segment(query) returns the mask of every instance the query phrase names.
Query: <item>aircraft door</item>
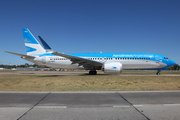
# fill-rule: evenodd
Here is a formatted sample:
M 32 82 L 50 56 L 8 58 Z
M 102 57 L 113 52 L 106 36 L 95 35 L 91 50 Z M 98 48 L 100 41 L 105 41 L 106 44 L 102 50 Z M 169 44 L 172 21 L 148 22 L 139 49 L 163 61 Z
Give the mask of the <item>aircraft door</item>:
M 46 56 L 43 56 L 42 59 L 42 63 L 45 64 L 46 62 Z

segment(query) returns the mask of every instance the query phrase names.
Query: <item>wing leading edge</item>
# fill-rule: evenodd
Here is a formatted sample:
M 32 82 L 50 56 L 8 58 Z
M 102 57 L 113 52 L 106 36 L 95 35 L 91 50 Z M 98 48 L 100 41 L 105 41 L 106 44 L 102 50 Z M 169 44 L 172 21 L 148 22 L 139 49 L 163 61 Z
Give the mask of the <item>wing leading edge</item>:
M 83 58 L 70 55 L 60 53 L 56 52 L 52 53 L 53 54 L 59 56 L 65 57 L 71 60 L 72 62 L 72 64 L 79 64 L 77 65 L 82 66 L 86 69 L 93 69 L 100 70 L 103 64 L 103 63 L 96 61 L 91 60 Z

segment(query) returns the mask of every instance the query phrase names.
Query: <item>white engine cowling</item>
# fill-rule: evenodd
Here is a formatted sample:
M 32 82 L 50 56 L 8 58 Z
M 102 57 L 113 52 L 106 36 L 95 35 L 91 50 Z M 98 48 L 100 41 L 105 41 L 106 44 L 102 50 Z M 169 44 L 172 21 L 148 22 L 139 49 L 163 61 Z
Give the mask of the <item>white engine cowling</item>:
M 122 64 L 118 62 L 107 62 L 109 63 L 104 63 L 103 68 L 102 66 L 102 70 L 105 72 L 103 73 L 121 73 L 122 71 Z

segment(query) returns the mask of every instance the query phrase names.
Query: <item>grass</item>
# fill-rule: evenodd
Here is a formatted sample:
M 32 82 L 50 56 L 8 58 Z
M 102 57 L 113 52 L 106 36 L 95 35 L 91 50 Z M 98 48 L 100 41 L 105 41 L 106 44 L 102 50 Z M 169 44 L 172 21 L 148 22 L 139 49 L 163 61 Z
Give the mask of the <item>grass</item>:
M 0 91 L 130 91 L 159 90 L 180 90 L 180 76 L 131 76 L 101 75 L 91 76 L 87 75 L 79 76 L 72 76 L 74 75 L 69 76 L 49 75 L 6 75 L 2 74 L 1 76 L 0 74 Z

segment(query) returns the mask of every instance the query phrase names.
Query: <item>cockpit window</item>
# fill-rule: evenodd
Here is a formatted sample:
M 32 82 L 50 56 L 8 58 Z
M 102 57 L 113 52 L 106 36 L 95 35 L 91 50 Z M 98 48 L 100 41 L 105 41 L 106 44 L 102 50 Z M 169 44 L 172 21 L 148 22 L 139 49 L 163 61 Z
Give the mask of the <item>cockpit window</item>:
M 169 59 L 166 57 L 164 57 L 164 59 Z

